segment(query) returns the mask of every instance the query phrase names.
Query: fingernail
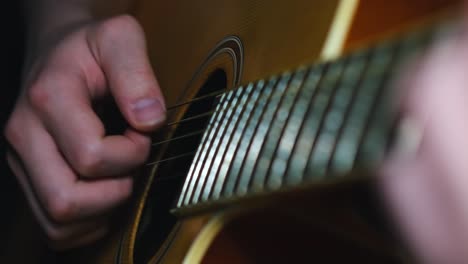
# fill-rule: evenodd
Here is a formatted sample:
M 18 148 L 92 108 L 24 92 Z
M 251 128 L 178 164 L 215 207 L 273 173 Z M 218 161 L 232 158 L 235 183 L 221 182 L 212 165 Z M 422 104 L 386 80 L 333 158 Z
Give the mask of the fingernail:
M 161 122 L 165 115 L 165 111 L 163 107 L 160 102 L 156 99 L 152 98 L 146 98 L 138 101 L 132 105 L 132 110 L 136 119 L 136 121 L 142 124 L 147 125 L 153 125 Z

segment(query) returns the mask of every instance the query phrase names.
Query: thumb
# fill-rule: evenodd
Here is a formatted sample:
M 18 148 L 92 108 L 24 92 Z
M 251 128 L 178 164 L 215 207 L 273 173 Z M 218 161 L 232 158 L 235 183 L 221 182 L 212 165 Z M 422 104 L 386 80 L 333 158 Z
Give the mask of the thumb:
M 165 119 L 165 106 L 163 97 L 156 79 L 148 59 L 144 35 L 143 31 L 138 23 L 134 18 L 125 15 L 110 19 L 100 24 L 94 32 L 96 58 L 100 64 L 107 79 L 107 83 L 111 93 L 114 97 L 120 110 L 127 121 L 134 129 L 145 132 L 152 131 L 163 123 Z

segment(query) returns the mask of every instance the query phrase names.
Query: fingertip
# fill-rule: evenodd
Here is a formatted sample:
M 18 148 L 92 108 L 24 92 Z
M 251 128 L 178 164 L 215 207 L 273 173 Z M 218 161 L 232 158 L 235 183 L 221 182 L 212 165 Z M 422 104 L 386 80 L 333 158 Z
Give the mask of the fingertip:
M 166 110 L 164 106 L 159 99 L 151 98 L 144 98 L 138 100 L 130 106 L 131 114 L 133 121 L 134 122 L 130 122 L 135 129 L 139 131 L 146 132 L 150 132 L 160 126 L 165 122 L 166 116 Z

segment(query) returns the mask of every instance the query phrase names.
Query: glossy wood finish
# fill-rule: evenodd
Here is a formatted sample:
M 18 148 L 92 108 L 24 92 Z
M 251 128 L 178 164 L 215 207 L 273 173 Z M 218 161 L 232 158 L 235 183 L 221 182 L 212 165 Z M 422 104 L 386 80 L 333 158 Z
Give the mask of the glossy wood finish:
M 166 94 L 169 106 L 179 99 L 187 85 L 187 81 L 191 79 L 210 51 L 217 43 L 227 36 L 237 36 L 242 40 L 244 47 L 245 67 L 243 71 L 242 83 L 262 78 L 312 61 L 319 55 L 337 5 L 338 0 L 314 1 L 303 0 L 283 1 L 261 1 L 257 0 L 219 1 L 212 0 L 200 2 L 196 1 L 141 1 L 135 8 L 135 14 L 142 24 L 147 35 L 150 56 L 162 87 Z

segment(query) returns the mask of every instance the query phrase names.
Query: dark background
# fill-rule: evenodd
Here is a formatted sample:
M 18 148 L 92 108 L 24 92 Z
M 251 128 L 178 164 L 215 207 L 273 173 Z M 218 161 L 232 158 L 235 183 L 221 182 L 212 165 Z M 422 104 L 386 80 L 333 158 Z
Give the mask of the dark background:
M 20 88 L 20 75 L 22 59 L 24 51 L 24 25 L 21 12 L 21 1 L 13 0 L 2 1 L 0 19 L 1 38 L 0 45 L 0 77 L 1 82 L 0 103 L 0 123 L 1 127 L 0 148 L 0 247 L 0 255 L 8 242 L 8 238 L 11 234 L 11 229 L 9 228 L 15 219 L 14 215 L 18 209 L 15 202 L 21 197 L 15 180 L 7 166 L 5 159 L 5 155 L 6 143 L 3 134 L 4 126 L 14 104 Z

